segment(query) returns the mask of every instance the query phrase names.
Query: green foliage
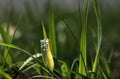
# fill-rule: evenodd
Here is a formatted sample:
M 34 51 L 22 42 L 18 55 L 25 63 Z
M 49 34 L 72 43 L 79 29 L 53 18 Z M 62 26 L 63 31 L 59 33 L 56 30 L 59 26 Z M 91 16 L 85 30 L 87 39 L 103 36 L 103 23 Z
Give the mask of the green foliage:
M 44 41 L 46 39 L 50 40 L 50 44 L 49 48 L 52 50 L 48 52 L 51 53 L 52 53 L 51 57 L 44 50 L 45 50 L 47 46 L 43 44 L 45 46 L 40 48 L 41 52 L 40 53 L 32 52 L 32 53 L 12 43 L 13 39 L 17 29 L 17 26 L 12 38 L 10 37 L 9 32 L 9 26 L 6 27 L 7 30 L 4 29 L 2 25 L 2 23 L 0 23 L 0 33 L 2 37 L 4 42 L 0 42 L 0 64 L 3 64 L 1 65 L 0 66 L 0 78 L 15 79 L 33 79 L 37 78 L 48 79 L 112 79 L 113 77 L 111 70 L 109 66 L 108 62 L 110 62 L 111 57 L 112 57 L 110 53 L 110 58 L 109 60 L 104 56 L 105 55 L 100 53 L 100 49 L 102 40 L 102 27 L 101 16 L 97 0 L 93 0 L 93 4 L 94 12 L 96 16 L 97 26 L 97 32 L 93 30 L 95 32 L 97 40 L 95 43 L 95 49 L 96 53 L 95 58 L 93 57 L 90 59 L 88 55 L 89 55 L 88 51 L 90 50 L 87 47 L 89 38 L 88 37 L 88 32 L 89 32 L 88 25 L 89 15 L 88 17 L 89 11 L 89 1 L 87 0 L 87 2 L 85 6 L 86 7 L 84 11 L 83 9 L 83 14 L 81 13 L 82 11 L 81 10 L 78 12 L 79 16 L 76 21 L 79 21 L 77 25 L 73 20 L 71 20 L 71 17 L 65 18 L 67 17 L 61 16 L 60 18 L 56 17 L 58 18 L 56 21 L 55 14 L 53 8 L 50 9 L 49 14 L 47 19 L 48 20 L 47 24 L 45 25 L 46 21 L 46 20 L 45 20 L 41 22 L 42 30 L 42 36 L 44 37 Z M 72 38 L 74 39 L 75 43 L 73 46 L 73 48 L 75 44 L 76 47 L 74 53 L 75 54 L 76 50 L 79 50 L 79 56 L 75 58 L 75 59 L 70 66 L 68 63 L 69 62 L 64 61 L 64 59 L 60 58 L 57 44 L 58 39 L 57 38 L 57 32 L 56 30 L 57 26 L 57 22 L 62 21 L 62 23 L 63 23 L 66 28 L 64 30 L 65 30 L 66 37 L 68 40 L 66 41 L 65 42 L 67 49 L 66 47 L 67 52 L 64 53 L 68 55 L 70 54 L 69 51 L 72 47 L 70 48 L 68 43 L 71 43 L 71 40 L 70 39 Z M 37 18 L 33 13 L 30 6 L 27 2 L 25 2 L 26 6 L 27 13 L 28 17 L 33 23 L 34 24 L 39 23 L 39 19 L 35 19 Z M 24 60 L 20 61 L 17 61 L 13 63 L 13 54 L 16 53 L 14 49 L 15 49 L 18 51 L 22 52 L 22 54 L 26 54 L 27 56 Z M 76 37 L 75 31 L 73 31 L 75 27 L 71 27 L 73 25 L 78 26 L 82 29 L 78 29 L 79 33 L 79 37 Z M 68 33 L 66 33 L 66 29 L 70 32 L 70 36 L 67 37 Z M 51 67 L 51 60 L 54 65 L 54 67 Z M 72 23 L 69 22 L 73 21 L 73 24 L 71 26 Z M 90 39 L 94 40 L 91 36 Z M 90 62 L 88 63 L 88 57 Z M 92 61 L 93 58 L 94 60 L 93 64 Z M 64 19 L 61 19 L 61 17 L 63 18 L 64 17 Z M 90 28 L 92 29 L 92 27 L 89 27 Z M 48 23 L 48 26 L 45 26 L 47 25 Z M 88 66 L 90 66 L 91 64 L 91 67 Z M 69 41 L 70 40 L 70 42 L 67 41 Z M 79 43 L 78 41 L 79 39 Z M 11 52 L 12 50 L 12 54 Z
M 1 70 L 0 71 L 0 77 L 3 77 L 8 79 L 12 79 L 10 76 Z
M 57 52 L 56 41 L 56 37 L 55 28 L 54 19 L 54 15 L 53 10 L 50 10 L 49 19 L 49 36 L 50 42 L 51 50 L 53 54 L 53 56 L 57 57 Z
M 97 66 L 99 62 L 99 55 L 100 49 L 102 38 L 102 29 L 101 16 L 98 4 L 97 0 L 93 0 L 93 5 L 96 17 L 98 26 L 97 27 L 97 42 L 95 47 L 96 49 L 96 53 L 95 62 L 94 60 L 92 71 L 95 72 L 97 68 Z
M 2 26 L 2 23 L 0 21 L 0 33 L 2 37 L 4 42 L 9 44 L 11 41 L 10 35 L 9 34 L 9 30 L 6 29 L 10 27 L 8 26 Z M 9 48 L 5 48 L 4 53 L 3 51 L 3 56 L 5 60 L 5 64 L 11 64 L 13 62 L 12 59 L 13 58 L 11 53 L 9 52 Z
M 102 73 L 104 77 L 104 79 L 107 79 L 110 78 L 108 79 L 113 78 L 112 75 L 108 62 L 108 61 L 105 57 L 105 56 L 101 54 L 100 59 L 100 64 Z
M 42 26 L 44 39 L 47 38 L 47 35 L 45 27 L 43 22 L 42 21 Z
M 80 45 L 80 49 L 81 53 L 80 51 L 81 55 L 80 53 L 79 66 L 79 73 L 80 73 L 86 76 L 88 71 L 87 70 L 87 54 L 86 50 L 88 49 L 86 47 L 87 43 L 86 45 L 87 37 L 87 27 L 88 15 L 88 11 L 89 5 L 87 1 L 86 8 L 86 9 L 84 13 L 83 18 L 81 18 L 82 23 L 81 21 L 82 28 L 81 32 Z M 81 16 L 80 15 L 80 17 L 81 17 Z M 82 59 L 82 57 L 83 57 L 83 58 Z

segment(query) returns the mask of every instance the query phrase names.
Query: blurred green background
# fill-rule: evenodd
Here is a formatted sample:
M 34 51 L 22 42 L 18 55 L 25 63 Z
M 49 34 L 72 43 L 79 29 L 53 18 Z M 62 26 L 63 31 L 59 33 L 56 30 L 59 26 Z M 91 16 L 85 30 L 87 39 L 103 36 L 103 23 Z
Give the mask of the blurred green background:
M 80 34 L 81 28 L 79 18 L 79 0 L 0 0 L 0 20 L 4 26 L 8 23 L 12 26 L 10 27 L 15 27 L 17 23 L 18 27 L 18 36 L 14 39 L 13 44 L 19 45 L 18 46 L 28 50 L 31 52 L 40 52 L 40 40 L 43 39 L 42 28 L 41 22 L 43 21 L 48 33 L 48 29 L 49 25 L 48 23 L 49 15 L 49 9 L 52 8 L 54 12 L 55 20 L 56 35 L 57 41 L 57 46 L 58 58 L 64 60 L 70 65 L 75 58 L 79 56 L 78 46 L 75 44 L 75 40 L 69 30 L 64 23 L 63 20 L 67 20 L 68 24 L 68 25 L 74 34 L 77 41 L 79 44 Z M 101 52 L 103 52 L 107 58 L 112 51 L 112 59 L 111 66 L 112 70 L 116 77 L 116 78 L 120 78 L 119 69 L 120 71 L 120 8 L 119 10 L 120 4 L 119 6 L 120 2 L 119 0 L 98 0 L 101 12 L 102 17 L 103 33 L 103 39 L 102 41 Z M 89 12 L 88 21 L 88 35 L 87 46 L 88 60 L 94 56 L 95 54 L 94 44 L 95 36 L 96 23 L 95 15 L 93 10 L 93 6 L 90 0 Z M 15 61 L 20 61 L 24 59 L 26 59 L 26 55 L 21 54 L 18 50 L 15 55 L 15 57 L 19 59 Z M 83 10 L 84 10 L 86 2 L 86 0 L 80 0 L 80 2 L 81 14 Z M 2 41 L 1 39 L 0 37 L 0 41 Z

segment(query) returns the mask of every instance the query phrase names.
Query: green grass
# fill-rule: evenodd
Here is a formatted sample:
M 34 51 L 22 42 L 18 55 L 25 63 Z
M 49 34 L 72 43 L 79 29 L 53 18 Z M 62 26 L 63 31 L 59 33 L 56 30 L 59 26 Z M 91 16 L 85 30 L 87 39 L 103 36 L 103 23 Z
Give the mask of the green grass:
M 97 0 L 92 0 L 94 12 L 96 16 L 97 27 L 96 25 L 97 30 L 93 30 L 95 35 L 97 39 L 97 41 L 92 37 L 88 38 L 89 34 L 89 28 L 93 29 L 95 27 L 89 27 L 88 29 L 89 13 L 89 1 L 87 2 L 85 6 L 85 10 L 81 11 L 79 7 L 78 15 L 79 13 L 79 17 L 76 17 L 79 19 L 78 24 L 79 30 L 78 31 L 80 32 L 78 37 L 76 37 L 74 29 L 72 29 L 70 21 L 71 17 L 66 18 L 64 16 L 58 16 L 59 18 L 56 19 L 54 9 L 50 9 L 49 14 L 48 12 L 47 23 L 46 20 L 40 21 L 42 29 L 42 39 L 38 39 L 43 42 L 37 45 L 39 45 L 42 47 L 35 51 L 37 51 L 41 50 L 41 52 L 31 52 L 30 50 L 24 49 L 13 43 L 14 37 L 16 32 L 18 28 L 18 24 L 16 25 L 16 29 L 14 33 L 13 37 L 10 37 L 9 32 L 9 26 L 7 26 L 8 30 L 5 30 L 2 25 L 2 22 L 0 22 L 0 33 L 3 39 L 3 42 L 0 42 L 0 78 L 11 79 L 25 79 L 23 78 L 30 79 L 40 78 L 45 79 L 113 79 L 113 76 L 110 68 L 108 62 L 110 62 L 111 56 L 112 58 L 111 53 L 108 59 L 106 57 L 103 53 L 101 53 L 102 34 L 102 23 L 101 19 L 102 19 L 99 7 Z M 71 65 L 63 59 L 59 57 L 59 52 L 56 28 L 57 28 L 57 22 L 61 21 L 65 24 L 66 28 L 64 29 L 69 31 L 65 32 L 66 36 L 70 34 L 70 36 L 66 39 L 71 40 L 67 43 L 66 44 L 66 50 L 68 50 L 64 53 L 68 55 L 71 54 L 67 51 L 71 50 L 69 47 L 72 37 L 74 41 L 74 46 L 76 46 L 75 50 L 78 50 L 79 54 L 73 61 Z M 96 42 L 95 43 L 91 43 L 95 50 L 95 57 L 93 56 L 91 60 L 89 57 L 89 49 L 87 45 L 89 44 L 88 41 L 89 39 L 93 39 L 91 40 Z M 16 58 L 15 60 L 14 54 L 16 50 L 22 53 L 22 54 L 26 54 L 28 56 L 23 60 L 18 62 Z M 35 23 L 40 22 L 33 17 L 30 7 L 26 2 L 26 7 L 28 14 L 29 19 Z M 50 43 L 49 49 L 45 48 L 48 46 L 44 46 L 43 43 L 46 39 L 49 39 Z M 72 24 L 77 26 L 77 24 L 73 23 Z M 88 62 L 88 59 L 90 59 L 90 62 Z M 75 51 L 73 51 L 76 55 Z M 64 18 L 65 19 L 60 19 L 63 18 L 64 17 Z M 51 49 L 48 51 L 46 50 Z M 77 27 L 73 27 L 76 28 L 78 28 Z M 13 61 L 16 60 L 15 62 Z M 54 68 L 53 66 L 54 63 Z
M 53 56 L 57 57 L 57 53 L 56 40 L 56 36 L 55 29 L 54 18 L 54 14 L 52 10 L 50 10 L 49 17 L 49 36 L 50 42 L 51 50 L 53 54 Z
M 81 73 L 83 75 L 88 76 L 87 65 L 87 43 L 86 45 L 87 41 L 87 28 L 88 14 L 89 4 L 87 1 L 86 8 L 86 9 L 83 15 L 83 18 L 81 15 L 80 17 L 82 17 L 81 19 L 81 23 L 82 27 L 81 25 L 82 29 L 81 32 L 80 45 L 80 52 L 81 50 L 80 54 L 81 52 L 79 59 L 79 73 Z M 83 55 L 83 59 L 82 57 Z M 81 57 L 81 55 L 82 55 L 82 56 Z
M 102 29 L 101 16 L 100 10 L 98 4 L 97 0 L 93 0 L 93 4 L 95 15 L 96 15 L 97 23 L 98 27 L 97 25 L 97 42 L 95 47 L 96 49 L 96 54 L 95 61 L 94 61 L 92 70 L 94 73 L 97 69 L 97 66 L 99 62 L 99 55 L 100 49 L 102 38 Z

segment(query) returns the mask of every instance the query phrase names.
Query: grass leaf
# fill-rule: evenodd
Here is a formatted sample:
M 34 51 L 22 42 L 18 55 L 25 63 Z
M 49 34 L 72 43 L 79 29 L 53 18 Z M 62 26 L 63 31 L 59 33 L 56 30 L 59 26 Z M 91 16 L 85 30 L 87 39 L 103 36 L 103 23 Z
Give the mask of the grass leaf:
M 54 16 L 52 8 L 50 11 L 50 13 L 49 17 L 50 15 L 49 20 L 49 35 L 50 45 L 53 56 L 57 57 L 57 53 L 56 40 L 55 28 L 54 21 Z
M 96 53 L 95 62 L 94 60 L 92 71 L 95 72 L 96 71 L 99 60 L 99 53 L 102 39 L 102 29 L 101 16 L 98 4 L 97 0 L 92 0 L 93 2 L 94 11 L 96 16 L 98 28 L 97 26 L 97 40 Z
M 79 73 L 86 76 L 87 75 L 87 69 L 86 69 L 86 66 L 87 66 L 87 53 L 86 53 L 86 50 L 87 48 L 86 48 L 86 41 L 87 41 L 87 20 L 88 20 L 88 8 L 90 7 L 88 6 L 88 1 L 86 5 L 86 9 L 84 13 L 84 15 L 83 18 L 81 18 L 81 21 L 82 21 L 82 31 L 81 31 L 81 39 L 80 39 L 80 50 L 83 57 L 83 59 L 82 58 L 80 54 L 80 58 L 79 58 Z M 84 60 L 84 61 L 83 60 Z
M 27 64 L 33 60 L 33 57 L 36 58 L 40 57 L 41 56 L 43 55 L 39 53 L 38 53 L 34 55 L 33 54 L 31 58 L 30 56 L 23 64 L 19 69 L 20 70 L 22 70 Z
M 44 23 L 42 21 L 42 26 L 44 39 L 47 38 L 47 35 Z
M 2 26 L 1 21 L 0 24 L 0 33 L 4 42 L 9 44 L 11 41 L 9 40 L 11 40 L 10 36 L 8 32 L 8 27 L 10 26 Z M 4 52 L 4 56 L 6 64 L 10 64 L 9 65 L 13 62 L 12 58 L 13 60 L 13 57 L 11 53 L 10 51 L 9 53 L 9 48 L 5 48 Z

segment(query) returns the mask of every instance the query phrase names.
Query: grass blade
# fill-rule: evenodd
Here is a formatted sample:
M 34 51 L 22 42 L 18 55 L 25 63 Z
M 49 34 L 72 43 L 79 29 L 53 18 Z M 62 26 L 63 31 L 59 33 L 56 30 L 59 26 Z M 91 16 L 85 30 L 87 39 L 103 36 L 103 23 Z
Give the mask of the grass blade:
M 83 57 L 83 60 L 82 59 L 81 55 L 80 54 L 79 63 L 79 73 L 86 76 L 87 75 L 86 70 L 88 69 L 84 68 L 87 66 L 87 57 L 86 48 L 87 34 L 87 25 L 88 15 L 88 11 L 89 5 L 88 7 L 88 3 L 87 1 L 86 8 L 83 18 L 81 18 L 82 24 L 81 38 L 80 41 L 80 50 Z M 84 63 L 83 61 L 84 60 Z
M 32 79 L 40 78 L 51 79 L 56 79 L 56 78 L 48 76 L 36 75 L 38 76 L 33 76 Z
M 50 10 L 50 14 L 49 17 L 50 15 L 49 20 L 49 33 L 50 45 L 53 56 L 57 57 L 57 53 L 56 40 L 55 28 L 54 21 L 54 17 L 53 10 Z
M 0 42 L 0 46 L 3 46 L 16 49 L 24 52 L 30 56 L 32 56 L 29 52 L 16 46 L 12 44 L 8 44 Z
M 100 58 L 100 63 L 103 75 L 103 76 L 108 78 L 108 79 L 112 78 L 112 76 L 109 65 L 108 66 L 108 62 L 104 55 L 101 55 Z
M 43 35 L 44 39 L 48 38 L 47 37 L 47 35 L 44 23 L 42 21 L 42 23 Z
M 36 58 L 40 57 L 41 56 L 43 55 L 39 53 L 38 53 L 34 55 L 33 54 L 31 58 L 30 56 L 23 64 L 19 69 L 20 70 L 22 70 L 27 64 L 33 60 L 33 57 Z
M 69 26 L 66 19 L 65 21 L 64 19 L 64 21 L 66 25 L 66 26 L 72 35 L 74 39 L 77 46 L 76 48 L 78 48 L 80 53 L 81 59 L 84 65 L 85 69 L 85 70 L 88 76 L 87 70 L 87 67 L 86 67 L 82 53 L 80 49 L 80 45 L 79 45 L 75 36 L 73 32 Z M 77 69 L 78 71 L 79 73 L 79 68 Z
M 97 31 L 97 42 L 96 49 L 96 53 L 95 62 L 94 60 L 92 71 L 95 72 L 97 68 L 97 65 L 99 61 L 99 52 L 101 44 L 102 38 L 102 29 L 101 16 L 98 4 L 97 0 L 91 0 L 93 1 L 93 5 L 96 17 L 97 21 L 97 26 L 98 24 Z

